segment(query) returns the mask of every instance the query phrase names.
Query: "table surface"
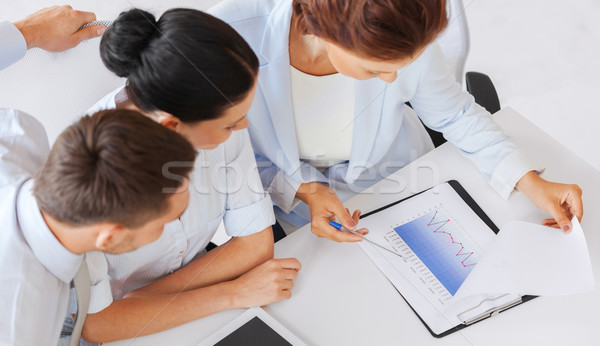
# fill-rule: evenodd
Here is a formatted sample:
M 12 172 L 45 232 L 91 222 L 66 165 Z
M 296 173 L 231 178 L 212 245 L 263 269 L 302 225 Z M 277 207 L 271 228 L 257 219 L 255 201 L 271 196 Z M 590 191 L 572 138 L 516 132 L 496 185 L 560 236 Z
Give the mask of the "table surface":
M 389 345 L 401 343 L 411 345 L 490 345 L 524 344 L 555 345 L 564 344 L 589 345 L 598 343 L 596 310 L 600 308 L 600 290 L 583 294 L 560 297 L 541 297 L 440 339 L 433 337 L 387 279 L 356 244 L 338 243 L 317 237 L 310 232 L 310 227 L 306 226 L 275 244 L 275 258 L 294 257 L 299 259 L 303 266 L 295 282 L 292 299 L 268 305 L 265 310 L 310 345 Z M 472 163 L 460 154 L 457 148 L 447 143 L 418 159 L 370 189 L 345 203 L 348 208 L 367 212 L 445 181 L 454 179 L 460 182 L 499 228 L 512 219 L 538 223 L 548 214 L 538 209 L 523 195 L 516 191 L 507 202 L 497 195 Z M 596 280 L 600 277 L 600 235 L 596 230 L 600 217 L 595 212 L 600 205 L 600 173 L 525 119 L 512 109 L 504 109 L 493 116 L 506 134 L 512 137 L 523 150 L 547 168 L 542 177 L 548 180 L 580 184 L 584 192 L 584 206 L 586 211 L 582 223 Z M 194 345 L 242 313 L 244 310 L 229 310 L 153 335 L 111 343 L 106 345 L 161 345 L 175 342 L 179 345 Z

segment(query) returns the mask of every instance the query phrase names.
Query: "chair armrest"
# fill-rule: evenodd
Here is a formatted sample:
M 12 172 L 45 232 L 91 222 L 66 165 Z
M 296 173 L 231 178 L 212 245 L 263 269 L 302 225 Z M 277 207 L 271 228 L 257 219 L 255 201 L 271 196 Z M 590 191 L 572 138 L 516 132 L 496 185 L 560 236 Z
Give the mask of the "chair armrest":
M 500 110 L 500 105 L 498 96 L 495 88 L 490 78 L 484 74 L 476 72 L 467 72 L 465 78 L 467 91 L 472 94 L 476 102 L 492 114 Z

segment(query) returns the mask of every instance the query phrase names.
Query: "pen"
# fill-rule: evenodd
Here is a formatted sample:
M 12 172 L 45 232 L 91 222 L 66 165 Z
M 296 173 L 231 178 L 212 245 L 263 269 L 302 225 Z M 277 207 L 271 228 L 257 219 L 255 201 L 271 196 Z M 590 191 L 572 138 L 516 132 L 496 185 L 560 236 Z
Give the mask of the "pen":
M 356 234 L 362 236 L 363 240 L 365 240 L 370 243 L 378 247 L 388 251 L 398 256 L 403 257 L 403 256 L 395 251 L 377 243 L 370 240 L 358 233 L 347 229 L 341 225 L 341 224 L 334 221 L 330 221 L 329 224 L 333 227 L 341 231 L 344 231 L 349 233 Z

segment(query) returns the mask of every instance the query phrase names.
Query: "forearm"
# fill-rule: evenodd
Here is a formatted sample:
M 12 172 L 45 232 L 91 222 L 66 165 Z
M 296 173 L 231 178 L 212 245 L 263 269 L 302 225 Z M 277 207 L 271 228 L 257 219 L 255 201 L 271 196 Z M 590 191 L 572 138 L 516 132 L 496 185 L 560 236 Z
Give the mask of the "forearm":
M 83 330 L 83 336 L 85 340 L 93 342 L 105 342 L 155 333 L 228 309 L 245 308 L 267 305 L 281 300 L 290 298 L 294 280 L 302 265 L 295 259 L 272 259 L 254 268 L 237 279 L 205 287 L 173 294 L 127 297 L 114 302 L 107 308 L 98 313 L 88 315 Z
M 212 250 L 203 256 L 190 263 L 181 269 L 152 284 L 129 293 L 129 297 L 168 294 L 191 290 L 234 279 L 251 269 L 273 257 L 274 253 L 272 228 L 269 227 L 260 232 L 246 237 L 235 237 L 226 243 Z
M 107 342 L 155 333 L 228 309 L 236 308 L 235 295 L 231 281 L 183 293 L 148 297 L 130 297 L 115 301 L 107 308 L 98 313 L 87 316 L 83 330 L 83 338 L 89 342 Z

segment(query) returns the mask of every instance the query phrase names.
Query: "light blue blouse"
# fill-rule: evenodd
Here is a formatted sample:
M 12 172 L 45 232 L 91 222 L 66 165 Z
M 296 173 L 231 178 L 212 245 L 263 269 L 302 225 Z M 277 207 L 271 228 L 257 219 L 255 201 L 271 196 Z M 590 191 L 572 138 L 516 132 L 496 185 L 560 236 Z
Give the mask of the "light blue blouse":
M 208 11 L 227 22 L 245 38 L 259 58 L 260 67 L 256 97 L 248 115 L 250 135 L 258 163 L 262 182 L 279 208 L 276 214 L 299 226 L 311 218 L 307 206 L 295 199 L 295 194 L 300 184 L 313 181 L 328 183 L 338 194 L 342 201 L 369 187 L 433 148 L 430 139 L 414 113 L 404 103 L 409 101 L 421 120 L 429 127 L 443 133 L 446 139 L 456 145 L 464 155 L 470 158 L 501 196 L 508 198 L 516 183 L 525 173 L 536 168 L 493 121 L 489 113 L 475 102 L 471 95 L 463 91 L 450 71 L 440 47 L 436 42 L 429 45 L 418 59 L 398 72 L 398 77 L 392 84 L 377 79 L 355 80 L 355 110 L 353 140 L 350 160 L 333 166 L 324 173 L 299 160 L 294 126 L 290 87 L 289 36 L 292 8 L 292 0 L 226 0 Z M 295 215 L 285 216 L 292 211 Z

